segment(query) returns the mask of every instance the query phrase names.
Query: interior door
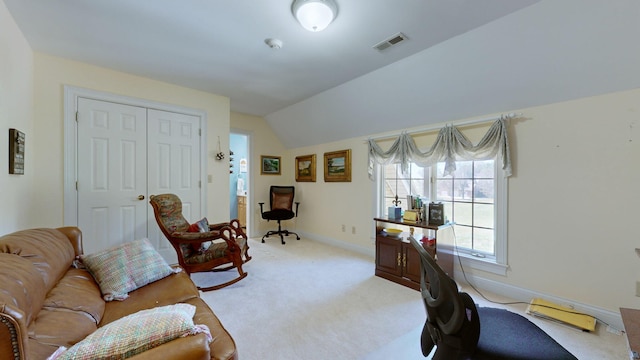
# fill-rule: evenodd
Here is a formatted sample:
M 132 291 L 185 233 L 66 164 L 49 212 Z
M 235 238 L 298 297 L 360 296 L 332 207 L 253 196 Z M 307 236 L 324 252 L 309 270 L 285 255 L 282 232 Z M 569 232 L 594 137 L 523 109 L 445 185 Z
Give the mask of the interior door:
M 91 253 L 126 242 L 146 237 L 147 233 L 147 218 L 146 149 L 147 143 L 146 124 L 147 112 L 145 108 L 83 98 L 78 98 L 77 139 L 78 148 L 77 157 L 78 225 L 83 232 L 84 253 Z
M 182 202 L 184 216 L 191 224 L 202 218 L 201 211 L 200 156 L 200 117 L 196 116 L 164 111 L 148 109 L 148 137 L 149 141 L 148 154 L 148 193 L 152 195 L 171 193 L 178 195 Z M 164 257 L 171 263 L 177 262 L 176 253 L 159 229 L 153 215 L 151 208 L 148 229 L 148 237 Z

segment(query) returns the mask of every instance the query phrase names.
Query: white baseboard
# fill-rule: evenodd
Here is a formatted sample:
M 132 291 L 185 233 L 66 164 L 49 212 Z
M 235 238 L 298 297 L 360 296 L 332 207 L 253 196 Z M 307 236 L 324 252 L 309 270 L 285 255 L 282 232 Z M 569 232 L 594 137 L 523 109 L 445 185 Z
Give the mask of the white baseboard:
M 466 273 L 467 278 L 477 289 L 489 291 L 498 295 L 504 296 L 518 301 L 529 302 L 534 298 L 541 298 L 562 305 L 571 307 L 577 311 L 594 316 L 600 323 L 604 322 L 610 325 L 612 328 L 620 330 L 624 329 L 620 313 L 616 311 L 612 311 L 602 308 L 596 307 L 551 295 L 488 279 Z M 300 231 L 299 234 L 305 238 L 352 251 L 375 259 L 375 246 L 367 247 L 330 238 Z M 456 281 L 464 282 L 464 277 L 457 265 L 454 274 Z
M 300 236 L 305 238 L 323 243 L 329 245 L 341 248 L 355 252 L 375 259 L 375 246 L 367 247 L 343 241 L 328 237 L 320 236 L 316 234 L 308 233 L 302 231 L 298 231 Z
M 577 302 L 567 299 L 531 290 L 476 276 L 467 273 L 466 277 L 477 289 L 489 291 L 498 295 L 504 296 L 518 301 L 529 302 L 534 298 L 541 298 L 555 303 L 561 305 L 570 307 L 578 311 L 592 316 L 599 320 L 600 323 L 604 322 L 610 325 L 612 328 L 620 330 L 624 329 L 620 313 L 597 307 Z M 454 274 L 455 280 L 464 283 L 464 277 L 457 267 Z

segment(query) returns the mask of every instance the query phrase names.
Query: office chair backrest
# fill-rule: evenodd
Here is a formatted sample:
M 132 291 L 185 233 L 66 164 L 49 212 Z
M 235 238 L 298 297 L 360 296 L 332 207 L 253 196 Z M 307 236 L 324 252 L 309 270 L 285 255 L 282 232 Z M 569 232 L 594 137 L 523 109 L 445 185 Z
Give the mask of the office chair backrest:
M 421 261 L 421 291 L 427 314 L 427 319 L 422 336 L 423 353 L 427 350 L 426 357 L 434 345 L 438 346 L 439 358 L 449 358 L 453 359 L 464 354 L 471 354 L 475 351 L 479 337 L 480 327 L 477 310 L 472 298 L 466 293 L 458 291 L 457 284 L 439 267 L 437 263 L 423 247 L 419 241 L 411 237 L 410 241 L 419 254 Z
M 287 210 L 291 211 L 293 207 L 293 201 L 295 193 L 295 186 L 271 186 L 270 189 L 271 196 L 270 199 L 270 210 Z

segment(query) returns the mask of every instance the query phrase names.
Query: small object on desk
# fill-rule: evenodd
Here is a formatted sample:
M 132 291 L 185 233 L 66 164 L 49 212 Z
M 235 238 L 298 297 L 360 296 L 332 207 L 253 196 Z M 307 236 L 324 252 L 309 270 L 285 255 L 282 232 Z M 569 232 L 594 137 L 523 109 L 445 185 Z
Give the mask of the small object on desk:
M 418 212 L 413 210 L 405 210 L 403 217 L 403 220 L 407 221 L 411 221 L 414 222 L 418 220 Z
M 395 237 L 396 238 L 400 236 L 402 232 L 402 230 L 393 228 L 386 228 L 383 230 L 388 236 L 393 237 Z
M 424 234 L 422 238 L 420 241 L 425 245 L 430 246 L 434 246 L 435 244 L 436 239 L 434 238 L 429 238 L 425 235 Z
M 392 206 L 394 207 L 388 207 L 388 218 L 391 219 L 399 219 L 402 217 L 401 214 L 401 207 L 397 206 Z
M 444 206 L 441 202 L 437 203 L 431 202 L 429 205 L 429 213 L 428 217 L 429 219 L 428 221 L 429 225 L 435 225 L 437 226 L 442 225 L 445 223 L 444 218 Z

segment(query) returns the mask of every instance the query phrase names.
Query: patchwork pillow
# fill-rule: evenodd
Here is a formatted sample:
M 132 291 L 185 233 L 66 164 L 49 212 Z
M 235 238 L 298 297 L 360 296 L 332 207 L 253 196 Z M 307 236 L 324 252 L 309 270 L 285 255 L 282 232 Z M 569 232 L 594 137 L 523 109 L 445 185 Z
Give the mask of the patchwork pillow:
M 128 297 L 128 293 L 150 283 L 161 279 L 179 270 L 172 269 L 158 252 L 153 248 L 148 239 L 144 238 L 92 254 L 86 255 L 81 255 L 80 259 L 92 275 L 100 287 L 104 301 L 123 300 Z
M 88 360 L 125 359 L 180 337 L 201 333 L 205 333 L 210 343 L 212 339 L 209 330 L 206 325 L 195 325 L 192 320 L 196 310 L 194 305 L 180 303 L 146 310 L 129 315 L 98 329 L 83 340 L 77 343 L 56 357 L 49 359 L 64 360 L 70 359 L 79 360 Z

